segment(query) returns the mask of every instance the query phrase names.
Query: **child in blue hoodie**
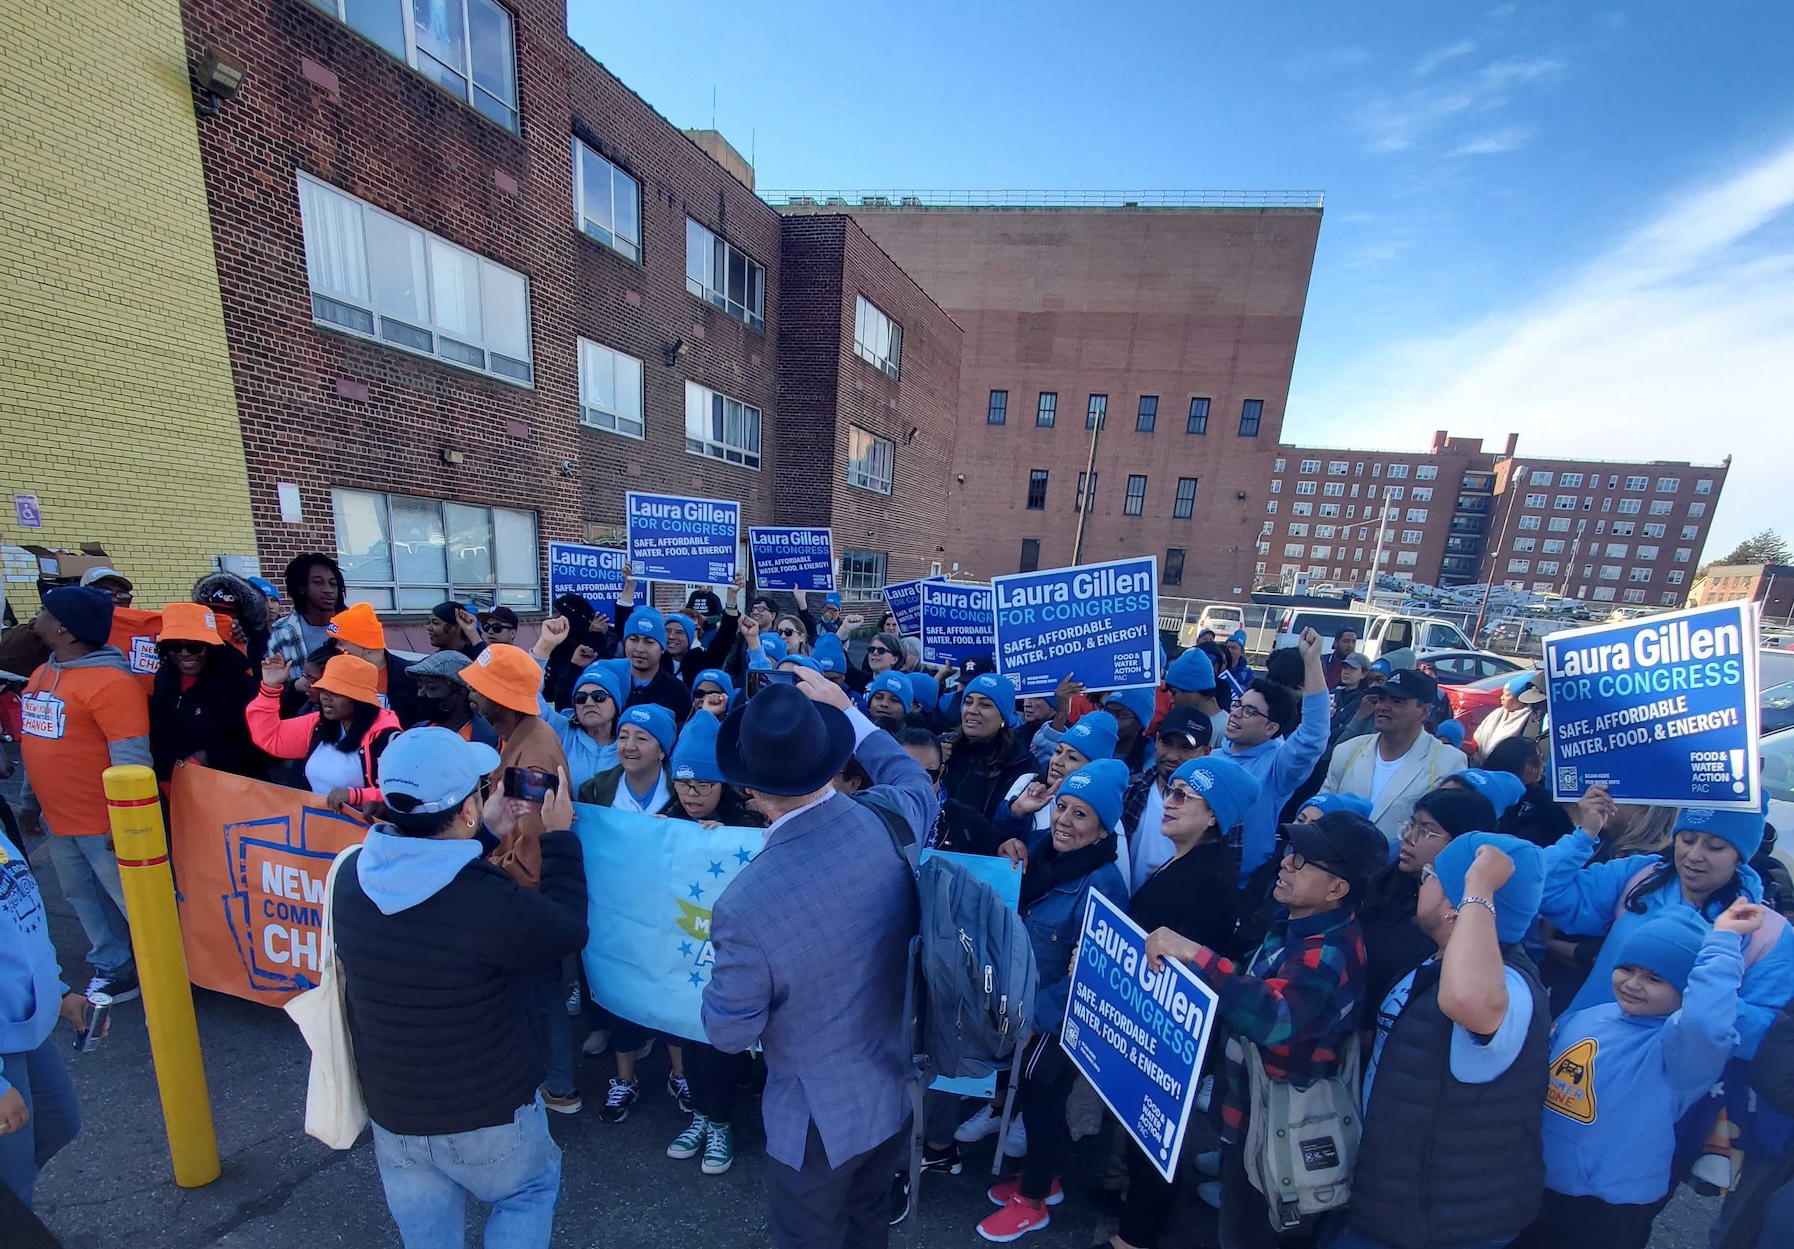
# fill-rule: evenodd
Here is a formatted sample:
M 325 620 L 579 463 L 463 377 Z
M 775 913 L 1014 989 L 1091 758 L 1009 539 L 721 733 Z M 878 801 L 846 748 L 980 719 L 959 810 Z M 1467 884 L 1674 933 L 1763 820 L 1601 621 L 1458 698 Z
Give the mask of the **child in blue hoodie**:
M 1735 1048 L 1745 940 L 1764 922 L 1764 908 L 1741 897 L 1709 924 L 1691 908 L 1679 904 L 1659 909 L 1620 939 L 1611 976 L 1614 1001 L 1566 1014 L 1557 1022 L 1542 1125 L 1547 1185 L 1539 1218 L 1515 1244 L 1531 1249 L 1643 1249 L 1650 1239 L 1652 1223 L 1669 1196 L 1676 1121 L 1713 1086 Z
M 41 893 L 24 855 L 4 835 L 0 835 L 0 1180 L 29 1207 L 40 1166 L 79 1134 L 80 1120 L 76 1094 L 53 1035 L 59 1017 L 79 1028 L 84 1023 L 86 1004 L 83 994 L 70 992 L 62 978 L 50 937 Z

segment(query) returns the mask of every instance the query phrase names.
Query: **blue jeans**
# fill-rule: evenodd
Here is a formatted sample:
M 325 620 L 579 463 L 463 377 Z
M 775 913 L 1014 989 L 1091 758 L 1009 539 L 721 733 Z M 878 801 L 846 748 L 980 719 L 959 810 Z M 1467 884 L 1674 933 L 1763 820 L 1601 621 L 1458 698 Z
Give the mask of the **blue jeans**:
M 79 1102 L 58 1047 L 58 1034 L 53 1033 L 34 1051 L 0 1055 L 0 1073 L 21 1094 L 30 1112 L 28 1122 L 21 1130 L 0 1134 L 0 1181 L 15 1192 L 26 1205 L 31 1206 L 36 1176 L 41 1167 L 80 1132 Z
M 108 835 L 66 836 L 52 834 L 47 840 L 48 852 L 66 897 L 74 908 L 91 946 L 86 960 L 101 974 L 129 971 L 133 968 L 133 954 L 118 864 Z
M 571 1020 L 566 1011 L 566 994 L 558 963 L 537 972 L 535 1003 L 538 1014 L 546 1033 L 545 1086 L 549 1093 L 559 1096 L 566 1096 L 576 1092 Z
M 551 1138 L 540 1096 L 517 1110 L 511 1123 L 439 1136 L 402 1136 L 373 1125 L 376 1156 L 388 1204 L 406 1249 L 464 1249 L 465 1199 L 468 1193 L 491 1207 L 484 1230 L 484 1249 L 547 1249 L 561 1177 L 561 1151 Z

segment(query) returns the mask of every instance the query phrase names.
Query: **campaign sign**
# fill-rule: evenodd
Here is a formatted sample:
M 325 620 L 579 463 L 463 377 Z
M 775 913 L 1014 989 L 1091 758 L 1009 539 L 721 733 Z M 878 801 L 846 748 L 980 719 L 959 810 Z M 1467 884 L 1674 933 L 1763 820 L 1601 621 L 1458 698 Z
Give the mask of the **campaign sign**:
M 1021 696 L 1051 694 L 1069 673 L 1094 691 L 1156 686 L 1160 679 L 1157 637 L 1157 558 L 1150 556 L 993 578 L 997 671 L 1013 679 Z
M 628 491 L 626 505 L 628 557 L 638 576 L 647 579 L 718 585 L 732 582 L 736 574 L 736 554 L 740 517 L 740 503 Z
M 1019 909 L 1021 874 L 1019 865 L 1005 857 L 923 849 L 920 855 L 921 863 L 938 855 L 946 857 L 989 885 L 1011 910 Z M 936 1076 L 929 1088 L 969 1097 L 993 1097 L 996 1090 L 996 1076 L 995 1072 L 985 1077 L 958 1077 Z
M 832 534 L 828 527 L 749 527 L 749 545 L 756 585 L 762 590 L 796 590 L 828 592 L 835 590 Z
M 1605 784 L 1615 801 L 1623 803 L 1757 810 L 1760 802 L 1758 671 L 1756 605 L 1739 601 L 1548 635 L 1543 641 L 1551 726 L 1550 762 L 1555 798 L 1575 802 L 1590 784 Z
M 887 584 L 884 589 L 884 596 L 888 607 L 895 618 L 899 632 L 904 636 L 919 636 L 921 629 L 920 606 L 920 588 L 924 583 L 941 581 L 945 578 L 931 577 L 923 579 Z
M 956 666 L 971 655 L 992 655 L 995 645 L 991 587 L 982 585 L 926 581 L 920 585 L 920 637 L 924 662 Z
M 596 609 L 609 614 L 621 597 L 626 573 L 627 553 L 620 549 L 551 541 L 549 545 L 549 599 L 551 603 L 567 593 L 586 599 Z
M 1166 1179 L 1171 1183 L 1194 1102 L 1219 1000 L 1211 989 L 1175 959 L 1164 959 L 1162 971 L 1150 970 L 1144 952 L 1147 934 L 1107 897 L 1093 889 L 1086 908 L 1060 1041 L 1064 1050 Z

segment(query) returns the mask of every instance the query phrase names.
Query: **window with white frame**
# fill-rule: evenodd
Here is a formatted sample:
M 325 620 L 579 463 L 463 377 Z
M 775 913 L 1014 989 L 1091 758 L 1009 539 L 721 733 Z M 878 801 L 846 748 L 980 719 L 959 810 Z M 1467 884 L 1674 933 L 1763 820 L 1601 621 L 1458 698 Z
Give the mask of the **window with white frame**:
M 1650 582 L 1654 571 L 1647 567 L 1635 566 L 1629 570 L 1628 579 L 1633 582 Z
M 1581 488 L 1584 483 L 1584 474 L 1577 472 L 1564 472 L 1560 478 L 1560 485 L 1565 488 Z
M 1345 483 L 1341 482 L 1324 482 L 1323 495 L 1327 497 L 1344 497 Z
M 533 379 L 527 279 L 523 276 L 306 175 L 298 175 L 298 186 L 314 323 L 529 386 Z
M 1637 558 L 1646 561 L 1655 561 L 1658 557 L 1660 549 L 1657 545 L 1640 545 L 1637 549 Z
M 1653 516 L 1662 516 L 1671 514 L 1674 505 L 1672 500 L 1654 500 L 1650 502 L 1649 514 Z M 1695 508 L 1702 505 L 1696 504 L 1690 504 L 1690 511 L 1692 515 Z
M 1266 505 L 1266 510 L 1267 514 L 1275 514 L 1278 510 L 1278 500 L 1267 500 Z
M 1531 571 L 1531 561 L 1526 559 L 1509 559 L 1506 571 L 1511 574 L 1525 574 Z
M 863 296 L 856 297 L 855 350 L 863 358 L 894 379 L 899 376 L 902 327 Z
M 1409 466 L 1406 464 L 1389 464 L 1387 471 L 1388 478 L 1397 480 L 1406 479 L 1409 475 Z
M 1676 548 L 1674 554 L 1674 562 L 1681 563 L 1687 563 L 1691 561 L 1693 551 L 1689 548 Z
M 1329 461 L 1327 469 L 1328 475 L 1333 475 L 1342 476 L 1349 475 L 1350 469 L 1350 465 L 1349 461 Z
M 1309 516 L 1313 514 L 1313 504 L 1306 502 L 1298 501 L 1292 504 L 1292 515 Z
M 761 410 L 688 380 L 686 384 L 685 427 L 687 453 L 758 470 L 761 466 Z
M 1621 498 L 1618 502 L 1618 513 L 1625 515 L 1635 515 L 1640 513 L 1642 508 L 1642 500 L 1635 498 Z M 1653 514 L 1659 514 L 1653 507 Z
M 1331 539 L 1336 537 L 1338 527 L 1333 525 L 1319 525 L 1317 524 L 1314 529 L 1314 536 L 1317 538 Z
M 1634 522 L 1615 521 L 1612 526 L 1611 532 L 1616 536 L 1631 536 L 1634 531 Z
M 1575 510 L 1576 506 L 1576 500 L 1574 496 L 1563 495 L 1554 497 L 1553 506 L 1555 510 L 1566 511 Z
M 1273 494 L 1280 494 L 1282 491 L 1282 479 L 1272 479 L 1270 483 L 1270 492 Z
M 640 262 L 641 256 L 640 187 L 634 178 L 576 138 L 573 142 L 576 223 L 585 234 L 631 260 Z
M 1518 519 L 1517 528 L 1522 531 L 1531 530 L 1537 530 L 1541 529 L 1542 518 L 1535 515 L 1523 515 Z
M 1548 539 L 1543 541 L 1540 550 L 1547 554 L 1562 554 L 1565 549 L 1565 542 L 1561 539 Z
M 1618 558 L 1622 559 L 1626 557 L 1629 549 L 1629 544 L 1621 543 L 1607 543 L 1605 549 L 1605 553 L 1608 558 Z
M 1680 479 L 1672 477 L 1663 477 L 1656 480 L 1655 489 L 1657 493 L 1677 493 L 1680 488 Z
M 1386 487 L 1385 494 L 1385 499 L 1390 502 L 1394 502 L 1403 500 L 1405 496 L 1405 488 L 1396 486 Z
M 1615 601 L 1616 591 L 1614 587 L 1606 586 L 1594 587 L 1592 594 L 1593 601 L 1610 602 Z
M 1698 534 L 1698 526 L 1692 525 L 1685 525 L 1681 527 L 1680 536 L 1683 540 L 1692 540 L 1696 538 Z M 1660 531 L 1664 527 L 1658 526 Z
M 1415 479 L 1420 480 L 1434 480 L 1438 476 L 1438 465 L 1418 465 L 1415 470 Z
M 1666 536 L 1666 526 L 1661 523 L 1645 523 L 1642 529 L 1643 536 L 1649 538 L 1662 538 Z M 1686 536 L 1694 536 L 1690 534 Z
M 1528 474 L 1527 483 L 1533 486 L 1548 487 L 1552 485 L 1554 480 L 1554 472 L 1534 469 Z
M 849 448 L 847 467 L 847 484 L 886 495 L 892 494 L 893 483 L 894 443 L 855 426 L 850 426 Z
M 1625 484 L 1624 488 L 1628 491 L 1642 491 L 1646 489 L 1648 484 L 1648 478 L 1643 475 L 1634 475 L 1625 477 Z
M 1622 601 L 1629 604 L 1644 604 L 1646 597 L 1645 590 L 1628 589 L 1623 592 Z
M 1660 604 L 1667 607 L 1676 605 L 1678 597 L 1675 592 L 1664 592 L 1660 598 Z
M 1547 504 L 1547 496 L 1541 493 L 1525 495 L 1524 506 L 1528 508 L 1544 508 Z
M 1551 518 L 1548 523 L 1547 528 L 1549 532 L 1560 533 L 1564 533 L 1569 532 L 1571 523 L 1570 518 Z
M 519 130 L 513 24 L 509 12 L 491 0 L 311 0 L 314 5 L 344 23 L 512 132 Z
M 1311 547 L 1308 558 L 1324 560 L 1332 558 L 1332 549 L 1330 545 L 1315 545 Z
M 1413 545 L 1418 544 L 1423 541 L 1424 531 L 1418 530 L 1403 530 L 1401 534 L 1401 542 L 1404 544 Z
M 577 340 L 580 395 L 580 421 L 585 425 L 639 439 L 644 437 L 644 365 L 642 361 L 581 337 Z
M 1690 517 L 1697 518 L 1704 516 L 1706 504 L 1702 502 L 1693 502 L 1688 505 L 1687 513 Z M 1653 503 L 1653 510 L 1654 512 L 1657 504 Z
M 1277 457 L 1273 463 L 1273 472 L 1281 474 L 1286 470 L 1286 459 L 1282 457 Z
M 1713 482 L 1709 479 L 1697 479 L 1695 486 L 1695 493 L 1699 495 L 1711 495 L 1713 488 Z
M 690 293 L 756 329 L 764 328 L 764 269 L 744 253 L 696 221 L 687 217 L 687 286 Z
M 1414 501 L 1421 502 L 1431 502 L 1433 495 L 1433 490 L 1429 487 L 1415 487 L 1412 491 L 1411 497 Z
M 1599 572 L 1600 579 L 1615 581 L 1619 580 L 1622 570 L 1620 566 L 1616 565 L 1601 565 Z
M 1307 537 L 1309 532 L 1309 526 L 1305 523 L 1292 523 L 1288 525 L 1288 535 L 1292 537 Z
M 1560 562 L 1552 560 L 1538 560 L 1536 570 L 1540 576 L 1555 576 L 1560 570 Z
M 1514 539 L 1513 550 L 1517 552 L 1533 552 L 1536 548 L 1537 540 L 1529 537 L 1522 537 Z
M 1318 474 L 1320 470 L 1321 461 L 1317 459 L 1305 459 L 1299 462 L 1299 472 L 1306 475 L 1311 474 Z
M 1672 585 L 1680 585 L 1684 583 L 1685 573 L 1681 570 L 1670 570 L 1666 575 L 1666 583 Z
M 1297 480 L 1295 492 L 1298 495 L 1315 495 L 1317 491 L 1317 485 L 1316 481 L 1301 480 Z
M 425 612 L 447 600 L 534 610 L 540 606 L 540 576 L 535 512 L 349 489 L 335 489 L 332 494 L 337 554 L 351 602 L 367 602 L 380 612 Z
M 1395 563 L 1397 567 L 1413 567 L 1418 565 L 1418 552 L 1404 549 L 1396 554 Z M 1387 562 L 1387 552 L 1385 552 L 1385 562 Z
M 839 589 L 845 595 L 877 596 L 884 590 L 887 559 L 887 553 L 853 549 L 842 551 Z
M 1426 523 L 1428 516 L 1428 509 L 1420 508 L 1409 508 L 1406 513 L 1406 520 L 1410 523 Z
M 1318 515 L 1325 517 L 1331 517 L 1336 518 L 1340 516 L 1340 505 L 1336 503 L 1322 503 L 1319 508 Z
M 1291 543 L 1284 546 L 1284 556 L 1287 558 L 1300 558 L 1304 556 L 1306 551 L 1306 545 L 1302 543 Z

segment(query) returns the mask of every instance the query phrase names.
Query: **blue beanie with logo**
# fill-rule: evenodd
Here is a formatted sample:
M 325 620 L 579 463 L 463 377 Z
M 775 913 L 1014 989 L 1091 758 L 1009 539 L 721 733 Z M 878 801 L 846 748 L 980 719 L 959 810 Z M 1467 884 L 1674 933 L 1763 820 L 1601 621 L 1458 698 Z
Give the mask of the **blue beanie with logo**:
M 1525 795 L 1525 785 L 1518 777 L 1504 771 L 1475 768 L 1459 772 L 1445 778 L 1446 781 L 1457 781 L 1487 799 L 1499 819 Z
M 1522 941 L 1536 918 L 1542 901 L 1545 872 L 1544 852 L 1530 842 L 1510 834 L 1475 832 L 1452 838 L 1434 859 L 1433 868 L 1449 902 L 1460 909 L 1466 892 L 1467 873 L 1480 846 L 1490 845 L 1506 853 L 1514 862 L 1514 872 L 1491 900 L 1495 907 L 1498 938 L 1503 945 Z
M 1689 807 L 1682 811 L 1675 826 L 1677 832 L 1686 830 L 1719 837 L 1734 847 L 1740 857 L 1741 863 L 1748 863 L 1757 853 L 1763 840 L 1765 817 L 1762 811 L 1743 811 L 1725 810 L 1703 807 Z
M 675 745 L 677 732 L 672 711 L 658 704 L 644 703 L 627 708 L 619 717 L 619 728 L 625 724 L 635 726 L 649 733 L 660 745 L 664 753 L 670 753 Z
M 1242 824 L 1247 813 L 1259 800 L 1262 790 L 1260 783 L 1246 770 L 1222 756 L 1212 754 L 1183 763 L 1172 775 L 1172 781 L 1181 781 L 1203 798 L 1215 816 L 1218 828 L 1224 833 Z
M 1314 808 L 1325 814 L 1336 812 L 1346 812 L 1368 820 L 1372 815 L 1373 805 L 1367 797 L 1340 793 L 1319 793 L 1312 796 L 1303 803 L 1301 809 Z
M 658 643 L 664 648 L 666 643 L 666 624 L 665 619 L 659 610 L 650 606 L 643 606 L 633 609 L 627 621 L 623 632 L 625 637 L 636 636 L 646 637 Z
M 626 699 L 627 677 L 621 678 L 610 664 L 615 661 L 595 661 L 581 670 L 573 685 L 574 692 L 587 685 L 596 685 L 606 692 L 620 711 Z
M 721 782 L 723 778 L 718 765 L 716 746 L 721 722 L 713 715 L 693 715 L 680 733 L 671 755 L 672 779 L 702 782 Z
M 677 628 L 683 633 L 689 646 L 693 640 L 690 622 L 688 618 L 679 613 L 663 616 L 663 630 Z
M 763 631 L 759 636 L 762 651 L 770 656 L 774 663 L 782 659 L 789 653 L 789 649 L 782 638 L 773 633 Z
M 1063 744 L 1083 755 L 1087 760 L 1108 759 L 1113 757 L 1118 742 L 1119 728 L 1115 718 L 1106 711 L 1096 710 L 1086 714 L 1066 730 L 1060 740 Z
M 913 688 L 906 673 L 889 670 L 872 679 L 865 690 L 868 698 L 879 692 L 887 693 L 897 698 L 907 713 L 914 699 Z
M 1106 830 L 1115 834 L 1122 816 L 1124 792 L 1128 781 L 1126 765 L 1112 758 L 1092 761 L 1069 775 L 1060 784 L 1057 796 L 1076 798 L 1088 804 Z
M 700 671 L 696 676 L 693 683 L 694 693 L 699 685 L 710 684 L 729 698 L 731 705 L 734 704 L 737 692 L 732 678 L 723 669 L 710 668 Z
M 1021 721 L 1016 706 L 1016 690 L 1013 682 L 1007 677 L 987 672 L 975 678 L 965 689 L 966 694 L 981 694 L 996 704 L 1007 725 L 1014 727 Z
M 1179 655 L 1165 670 L 1165 683 L 1172 691 L 1191 692 L 1205 692 L 1215 689 L 1215 675 L 1212 662 L 1207 654 L 1192 647 Z
M 1155 709 L 1155 691 L 1150 688 L 1133 688 L 1111 692 L 1105 700 L 1105 707 L 1112 711 L 1117 706 L 1125 708 L 1132 713 L 1139 722 L 1143 734 L 1152 721 Z
M 925 672 L 918 671 L 905 674 L 911 686 L 913 699 L 926 712 L 933 712 L 939 709 L 940 695 L 940 686 L 933 676 Z
M 1620 940 L 1615 965 L 1641 967 L 1681 990 L 1685 988 L 1698 954 L 1713 926 L 1689 906 L 1676 904 L 1663 907 L 1649 915 Z
M 846 674 L 847 669 L 847 659 L 844 647 L 836 634 L 824 632 L 817 640 L 812 649 L 812 657 L 820 671 Z
M 801 667 L 820 674 L 823 670 L 819 663 L 812 657 L 807 655 L 795 655 L 787 654 L 778 661 L 780 666 L 789 665 Z

